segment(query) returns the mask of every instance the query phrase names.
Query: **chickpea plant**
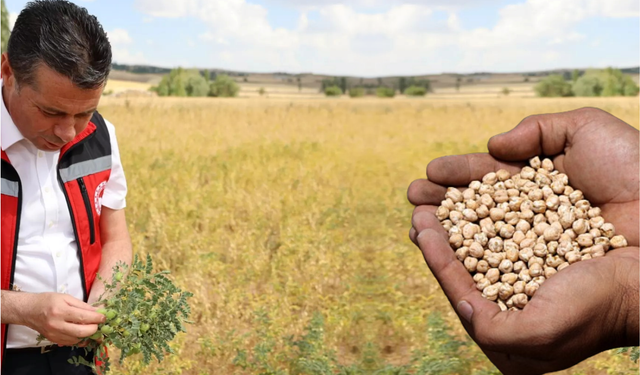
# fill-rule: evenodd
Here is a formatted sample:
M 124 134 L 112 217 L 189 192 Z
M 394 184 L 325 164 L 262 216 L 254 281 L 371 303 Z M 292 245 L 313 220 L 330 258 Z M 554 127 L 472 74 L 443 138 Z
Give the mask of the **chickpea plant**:
M 449 241 L 457 257 L 472 275 L 477 287 L 485 298 L 497 302 L 502 310 L 522 310 L 544 281 L 574 263 L 604 256 L 611 249 L 626 247 L 628 242 L 622 235 L 616 235 L 614 226 L 602 217 L 600 208 L 593 207 L 580 190 L 570 187 L 567 175 L 555 170 L 552 160 L 535 157 L 518 173 L 512 176 L 507 170 L 501 170 L 485 175 L 481 181 L 472 181 L 467 189 L 449 188 L 436 214 L 449 235 Z
M 168 271 L 154 273 L 151 256 L 147 255 L 146 263 L 139 259 L 137 253 L 130 267 L 123 263 L 118 263 L 114 268 L 110 283 L 98 276 L 105 284 L 105 291 L 94 305 L 102 307 L 96 311 L 106 315 L 106 322 L 99 325 L 98 330 L 94 335 L 82 339 L 79 344 L 86 344 L 85 351 L 95 350 L 97 361 L 93 364 L 80 357 L 72 357 L 69 362 L 76 365 L 84 365 L 92 368 L 95 373 L 104 374 L 109 370 L 110 362 L 106 354 L 106 347 L 112 345 L 121 350 L 119 361 L 121 364 L 126 357 L 141 353 L 145 364 L 149 363 L 153 355 L 161 362 L 166 352 L 174 353 L 169 344 L 178 332 L 186 332 L 184 324 L 189 323 L 190 307 L 187 300 L 193 294 L 181 290 L 167 277 Z M 45 339 L 40 335 L 39 340 Z

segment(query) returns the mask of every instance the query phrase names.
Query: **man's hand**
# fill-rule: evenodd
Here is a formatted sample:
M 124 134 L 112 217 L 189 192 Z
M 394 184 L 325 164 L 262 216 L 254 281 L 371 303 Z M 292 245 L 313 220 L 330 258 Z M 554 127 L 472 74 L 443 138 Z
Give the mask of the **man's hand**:
M 567 368 L 603 350 L 621 346 L 638 345 L 639 232 L 639 180 L 640 176 L 638 131 L 606 112 L 589 108 L 569 112 L 528 117 L 510 132 L 493 137 L 489 143 L 489 153 L 446 157 L 434 160 L 427 168 L 428 180 L 413 181 L 408 192 L 409 201 L 415 205 L 410 236 L 421 249 L 428 264 L 471 336 L 500 370 L 507 374 L 536 374 Z M 522 311 L 501 312 L 497 304 L 482 298 L 470 275 L 456 258 L 448 243 L 448 236 L 434 214 L 448 186 L 464 186 L 490 172 L 505 169 L 516 174 L 531 156 L 552 155 L 556 168 L 567 175 L 572 186 L 583 191 L 586 198 L 602 209 L 602 216 L 616 227 L 616 232 L 626 237 L 630 247 L 610 251 L 605 257 L 577 263 L 559 273 L 544 283 Z
M 118 262 L 123 262 L 130 265 L 132 258 L 132 246 L 127 227 L 124 209 L 116 210 L 103 206 L 100 224 L 102 247 L 102 257 L 98 273 L 105 281 L 110 282 L 112 277 L 113 269 Z M 93 304 L 99 300 L 100 296 L 104 293 L 105 289 L 104 282 L 96 277 L 94 281 L 88 297 L 88 303 Z
M 51 293 L 31 293 L 2 291 L 2 323 L 23 325 L 33 329 L 45 336 L 48 340 L 59 345 L 76 345 L 82 337 L 87 337 L 97 332 L 98 324 L 105 321 L 105 316 L 97 312 L 95 308 L 67 294 Z

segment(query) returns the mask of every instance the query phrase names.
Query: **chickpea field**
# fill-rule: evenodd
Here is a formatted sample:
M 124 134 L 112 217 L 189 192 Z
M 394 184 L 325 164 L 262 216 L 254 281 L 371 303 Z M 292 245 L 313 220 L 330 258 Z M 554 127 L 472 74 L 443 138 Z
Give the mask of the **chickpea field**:
M 533 98 L 441 99 L 269 99 L 105 98 L 101 102 L 100 112 L 115 125 L 129 188 L 126 213 L 135 253 L 152 256 L 157 269 L 168 269 L 177 285 L 195 294 L 190 300 L 193 324 L 171 344 L 177 353 L 144 368 L 138 355 L 113 368 L 112 374 L 493 374 L 499 373 L 466 334 L 419 252 L 408 238 L 412 208 L 405 197 L 409 182 L 425 176 L 426 165 L 437 156 L 485 151 L 489 137 L 511 129 L 527 115 L 563 111 L 586 106 L 600 107 L 638 128 L 638 98 L 588 98 L 544 99 Z M 560 373 L 565 374 L 637 374 L 638 366 L 627 355 L 609 351 Z

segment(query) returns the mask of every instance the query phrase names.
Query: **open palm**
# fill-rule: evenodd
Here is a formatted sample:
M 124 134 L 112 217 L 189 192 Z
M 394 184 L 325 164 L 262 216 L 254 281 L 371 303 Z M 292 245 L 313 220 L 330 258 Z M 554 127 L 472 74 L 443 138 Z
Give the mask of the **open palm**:
M 501 371 L 508 374 L 537 374 L 566 368 L 600 351 L 615 347 L 638 344 L 639 186 L 640 171 L 638 131 L 610 114 L 592 107 L 569 112 L 528 117 L 510 132 L 492 138 L 489 143 L 489 153 L 445 157 L 432 161 L 427 168 L 428 180 L 417 180 L 409 187 L 408 198 L 415 206 L 410 237 L 420 247 L 429 266 L 461 318 L 463 324 L 469 333 Z M 593 205 L 602 208 L 602 216 L 616 227 L 616 232 L 626 237 L 630 247 L 610 251 L 605 257 L 577 263 L 545 282 L 523 311 L 501 312 L 496 304 L 482 298 L 470 275 L 457 259 L 449 246 L 447 233 L 433 214 L 443 197 L 447 186 L 465 186 L 489 172 L 503 168 L 515 173 L 534 155 L 549 155 L 553 160 L 556 168 L 567 175 L 572 186 L 582 191 Z

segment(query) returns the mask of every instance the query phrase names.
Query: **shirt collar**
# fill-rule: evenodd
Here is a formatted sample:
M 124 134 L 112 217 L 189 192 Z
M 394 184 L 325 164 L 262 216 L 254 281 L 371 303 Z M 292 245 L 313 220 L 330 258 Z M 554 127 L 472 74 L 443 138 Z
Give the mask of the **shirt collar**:
M 24 137 L 18 129 L 12 119 L 5 105 L 4 100 L 2 94 L 3 80 L 0 80 L 0 88 L 1 122 L 0 124 L 1 128 L 0 141 L 2 150 L 5 151 L 14 144 L 24 139 Z

